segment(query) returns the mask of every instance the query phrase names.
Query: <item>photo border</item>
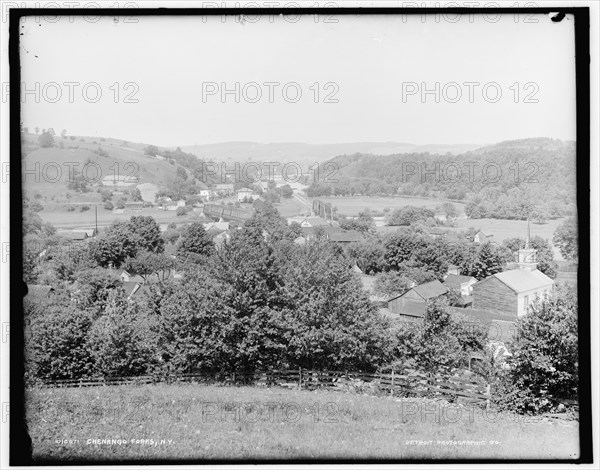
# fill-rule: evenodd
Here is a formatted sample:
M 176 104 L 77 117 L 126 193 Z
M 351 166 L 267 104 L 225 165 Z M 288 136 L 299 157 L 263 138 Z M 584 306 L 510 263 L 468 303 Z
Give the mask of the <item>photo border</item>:
M 110 8 L 17 8 L 9 10 L 9 53 L 10 75 L 10 191 L 10 322 L 12 326 L 10 342 L 10 393 L 9 464 L 13 466 L 36 465 L 153 465 L 176 464 L 180 465 L 201 464 L 320 464 L 365 463 L 390 464 L 394 463 L 473 464 L 496 463 L 592 463 L 591 351 L 590 304 L 591 287 L 590 280 L 590 79 L 590 7 L 581 7 L 517 7 L 481 8 L 456 7 L 444 8 L 367 7 L 253 8 L 170 8 L 166 7 L 126 9 Z M 120 16 L 125 11 L 134 16 L 186 16 L 245 15 L 372 15 L 479 14 L 493 12 L 497 14 L 546 14 L 560 12 L 574 16 L 574 27 L 576 87 L 576 122 L 577 196 L 579 239 L 579 248 L 578 289 L 579 315 L 578 329 L 579 349 L 579 430 L 580 456 L 576 459 L 412 459 L 405 460 L 389 459 L 303 459 L 157 460 L 151 462 L 147 460 L 104 461 L 88 460 L 66 461 L 53 459 L 33 461 L 31 441 L 26 429 L 24 399 L 24 337 L 23 298 L 27 293 L 27 286 L 22 279 L 22 250 L 23 246 L 22 217 L 23 213 L 21 132 L 20 127 L 21 106 L 20 19 L 26 16 L 91 16 Z

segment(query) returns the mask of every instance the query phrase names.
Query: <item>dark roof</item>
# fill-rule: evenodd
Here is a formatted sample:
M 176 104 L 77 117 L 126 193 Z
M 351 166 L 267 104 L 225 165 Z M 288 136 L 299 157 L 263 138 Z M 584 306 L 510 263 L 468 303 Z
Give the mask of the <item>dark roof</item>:
M 426 300 L 440 296 L 446 294 L 448 290 L 440 281 L 436 279 L 427 283 L 416 286 L 412 288 L 419 296 Z
M 54 291 L 54 287 L 47 285 L 43 285 L 29 284 L 27 285 L 28 291 L 27 297 L 46 297 L 50 295 L 50 293 Z
M 175 256 L 177 252 L 177 246 L 173 244 L 165 244 L 164 247 L 164 253 L 167 255 Z
M 67 232 L 59 232 L 56 234 L 62 237 L 67 238 L 71 240 L 85 240 L 88 236 L 86 232 L 78 232 L 71 231 Z
M 127 297 L 134 295 L 141 286 L 142 285 L 137 282 L 123 282 L 122 285 L 124 290 Z
M 470 276 L 461 275 L 449 274 L 445 280 L 443 284 L 452 287 L 460 287 L 462 283 L 466 283 L 470 281 L 476 278 L 474 278 Z
M 450 314 L 455 318 L 459 316 L 464 320 L 473 325 L 478 325 L 488 330 L 488 340 L 493 341 L 508 342 L 516 338 L 516 326 L 515 319 L 503 314 L 497 312 L 481 309 L 465 308 L 449 307 Z
M 344 232 L 335 232 L 329 233 L 329 239 L 334 242 L 354 242 L 364 240 L 364 237 L 361 232 L 355 231 L 348 231 Z

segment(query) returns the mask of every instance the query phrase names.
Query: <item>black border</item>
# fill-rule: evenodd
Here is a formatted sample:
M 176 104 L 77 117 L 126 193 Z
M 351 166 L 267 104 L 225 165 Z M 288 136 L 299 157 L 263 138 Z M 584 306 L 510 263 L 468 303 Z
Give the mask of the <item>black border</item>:
M 584 285 L 590 287 L 590 238 L 581 234 L 590 234 L 590 184 L 589 179 L 590 157 L 590 94 L 589 7 L 483 8 L 391 8 L 387 7 L 339 8 L 161 8 L 126 9 L 106 8 L 91 9 L 31 8 L 9 9 L 9 53 L 11 97 L 10 104 L 10 195 L 10 240 L 11 244 L 10 269 L 11 288 L 10 309 L 11 336 L 10 347 L 10 420 L 9 464 L 13 466 L 36 465 L 119 465 L 177 464 L 182 465 L 252 463 L 312 464 L 369 463 L 385 464 L 398 463 L 466 464 L 489 463 L 592 463 L 592 430 L 591 373 L 590 290 L 583 290 Z M 24 359 L 23 298 L 28 289 L 22 278 L 22 184 L 20 130 L 21 103 L 20 88 L 20 18 L 26 16 L 123 16 L 124 11 L 133 16 L 246 15 L 313 15 L 320 14 L 343 15 L 380 15 L 465 14 L 493 13 L 498 14 L 520 13 L 545 14 L 556 12 L 573 15 L 575 20 L 576 92 L 576 106 L 577 196 L 579 227 L 579 251 L 585 256 L 580 256 L 578 278 L 579 322 L 578 326 L 579 344 L 580 455 L 579 459 L 549 460 L 538 459 L 516 460 L 512 459 L 406 460 L 335 460 L 331 459 L 317 460 L 165 460 L 151 462 L 142 460 L 112 461 L 63 461 L 53 460 L 33 461 L 31 457 L 31 442 L 26 429 L 24 410 Z

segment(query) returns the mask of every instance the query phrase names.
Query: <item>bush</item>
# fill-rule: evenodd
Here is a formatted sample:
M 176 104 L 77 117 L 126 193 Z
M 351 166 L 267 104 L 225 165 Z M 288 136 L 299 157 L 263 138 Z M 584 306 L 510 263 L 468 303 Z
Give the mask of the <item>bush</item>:
M 104 204 L 104 208 L 107 210 L 111 210 L 111 212 L 114 208 L 114 206 L 112 202 L 111 201 L 107 201 Z
M 188 206 L 183 206 L 185 207 L 179 207 L 176 212 L 176 215 L 179 216 L 184 216 L 192 210 L 192 208 Z
M 66 207 L 66 209 L 68 212 L 72 212 L 75 211 L 75 207 L 71 205 L 70 205 Z
M 90 208 L 90 206 L 88 205 L 83 205 L 81 206 L 80 207 L 80 212 L 88 211 Z
M 577 399 L 578 387 L 578 319 L 577 292 L 570 286 L 560 288 L 549 297 L 543 300 L 539 300 L 530 308 L 528 314 L 517 321 L 517 339 L 511 346 L 512 357 L 507 358 L 507 371 L 500 376 L 497 393 L 499 406 L 522 413 L 532 414 L 555 411 L 563 399 Z

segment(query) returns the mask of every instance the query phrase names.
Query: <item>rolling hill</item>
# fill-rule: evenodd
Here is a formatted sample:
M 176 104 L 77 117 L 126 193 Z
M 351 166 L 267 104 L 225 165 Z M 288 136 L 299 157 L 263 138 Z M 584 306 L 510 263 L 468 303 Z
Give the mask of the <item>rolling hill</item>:
M 477 149 L 480 145 L 470 144 L 444 145 L 446 144 L 418 145 L 409 143 L 389 142 L 368 142 L 325 144 L 288 143 L 227 142 L 215 144 L 183 146 L 182 150 L 196 155 L 201 158 L 207 158 L 216 161 L 274 161 L 283 163 L 292 162 L 305 166 L 324 161 L 339 155 L 359 153 L 366 153 L 382 155 L 387 155 L 403 153 L 426 152 L 444 154 L 448 152 L 455 154 Z

